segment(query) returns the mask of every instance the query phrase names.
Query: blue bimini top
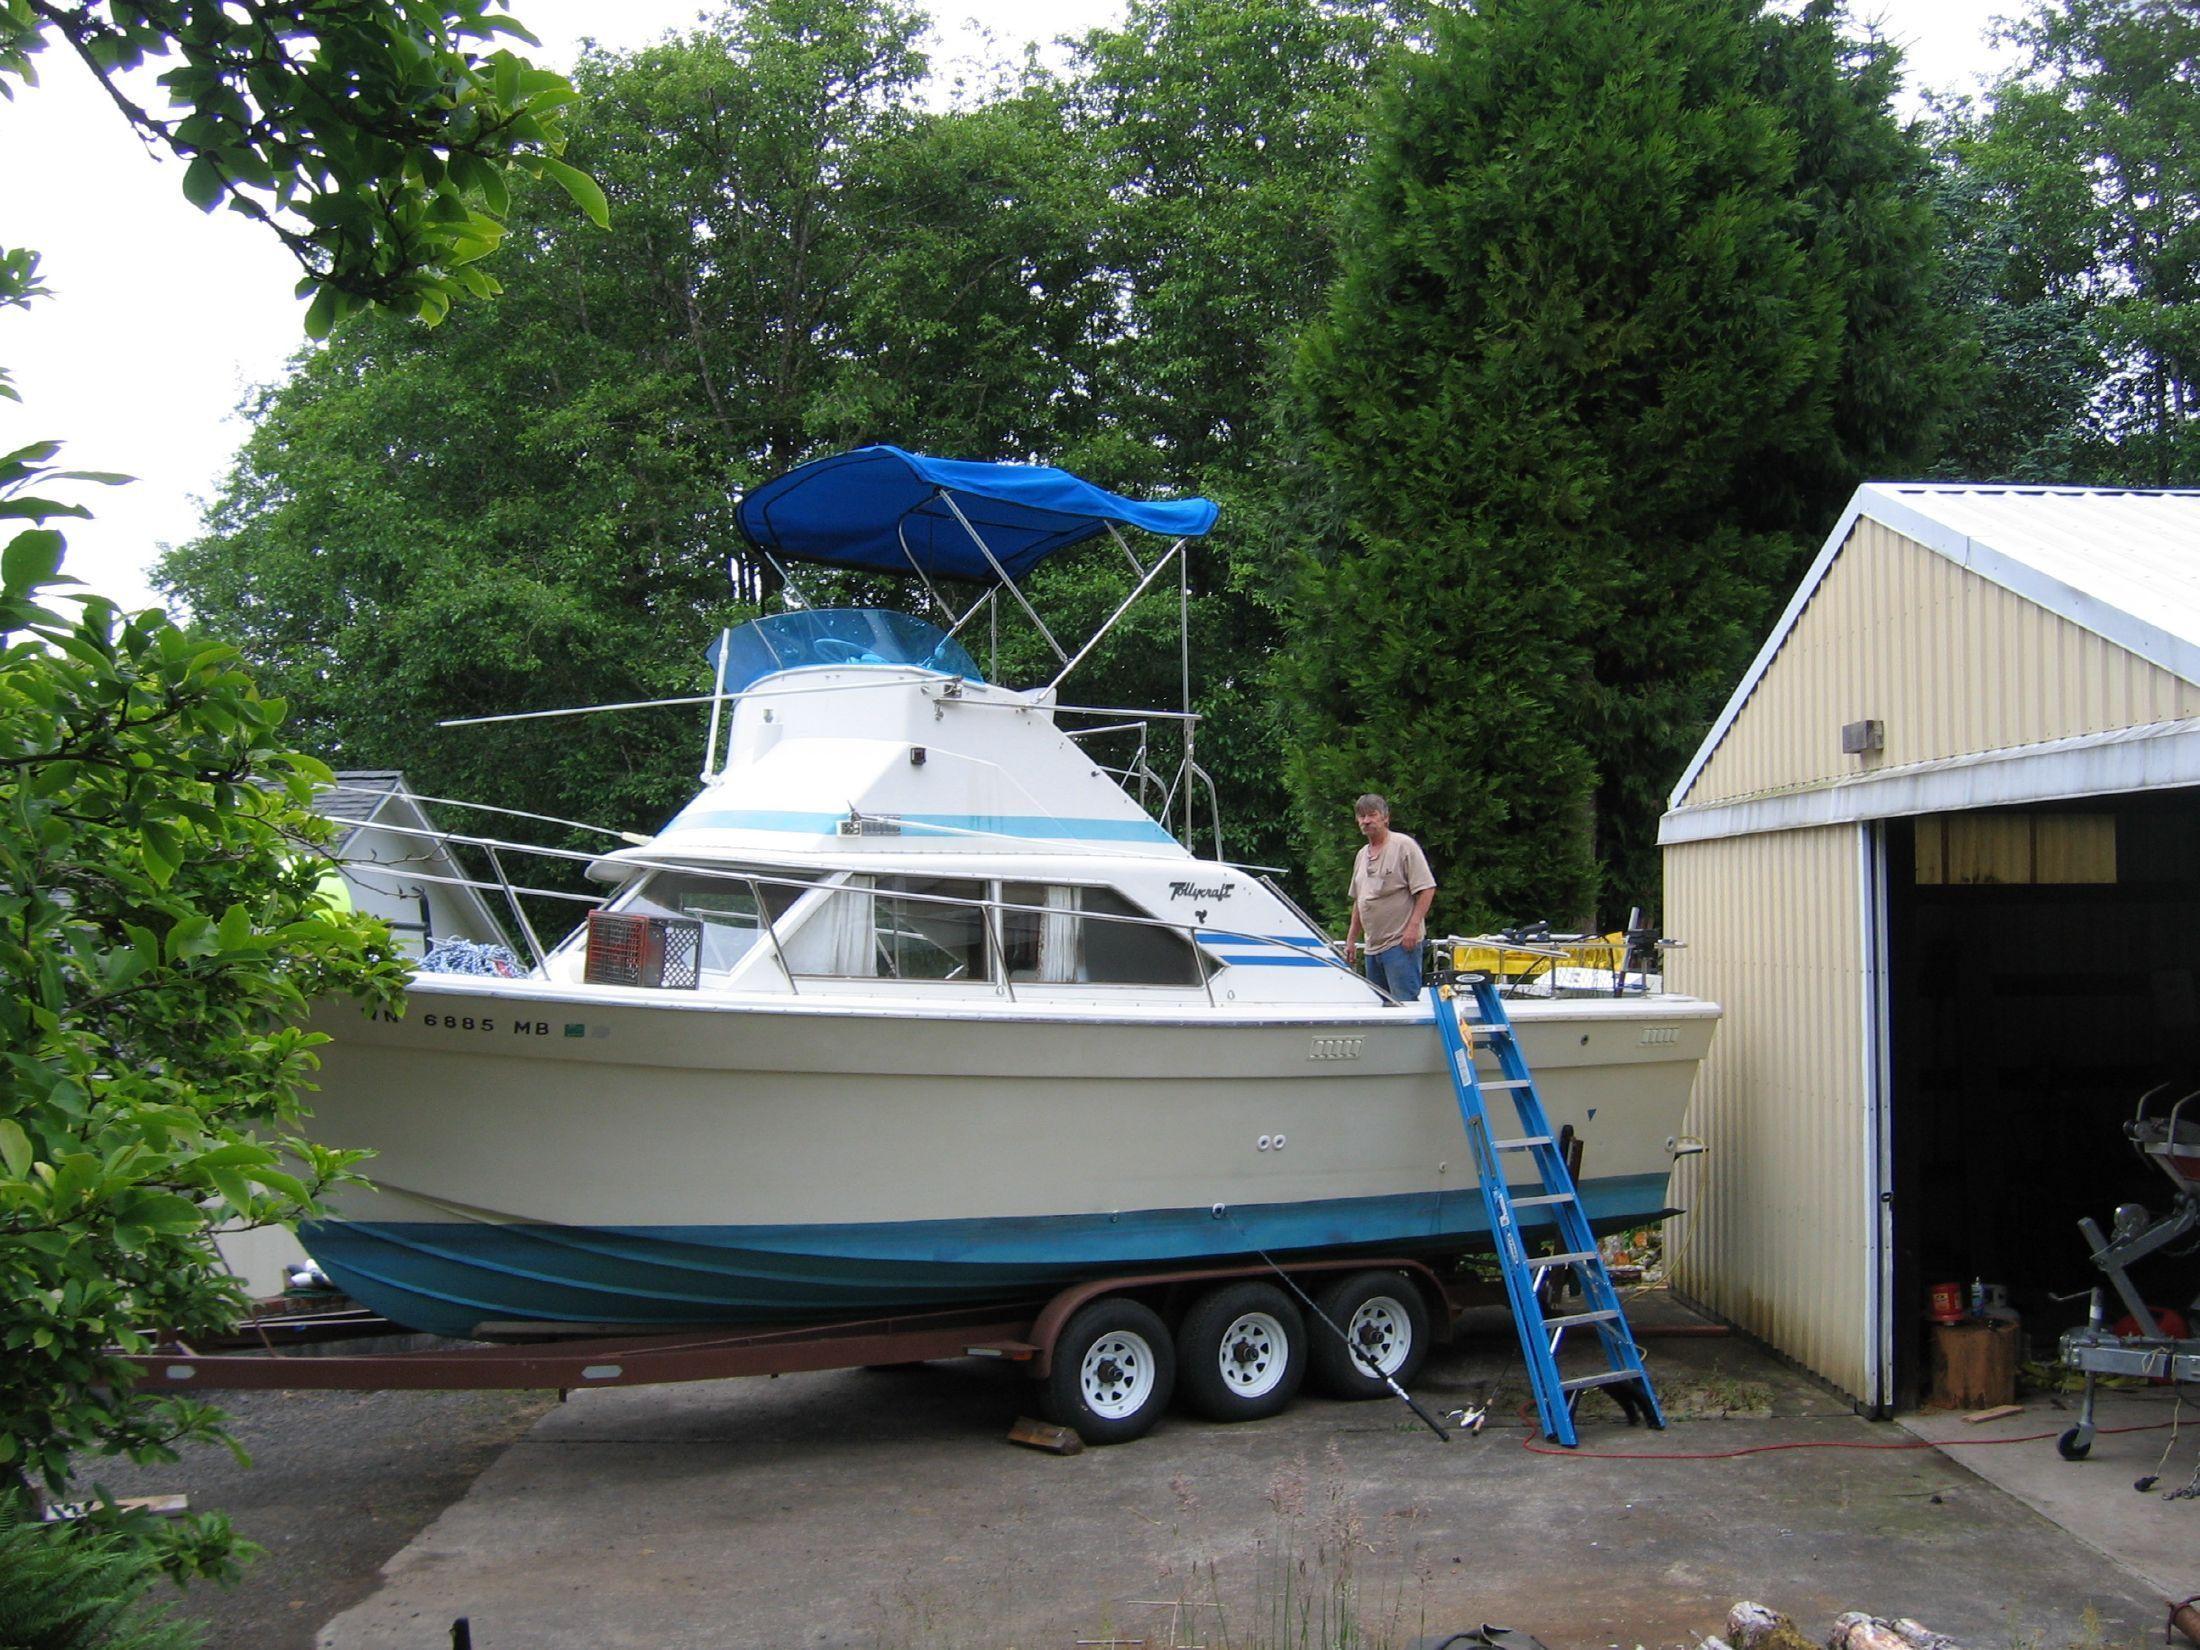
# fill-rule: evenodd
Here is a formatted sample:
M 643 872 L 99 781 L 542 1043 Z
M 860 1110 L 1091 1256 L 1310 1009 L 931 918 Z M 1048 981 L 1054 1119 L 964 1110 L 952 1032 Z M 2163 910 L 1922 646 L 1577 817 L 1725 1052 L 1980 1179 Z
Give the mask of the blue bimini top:
M 1010 580 L 1020 580 L 1045 556 L 1097 535 L 1111 522 L 1177 538 L 1205 535 L 1217 519 L 1218 505 L 1200 497 L 1145 503 L 1124 499 L 1063 470 L 1046 466 L 939 459 L 877 444 L 813 461 L 760 485 L 740 499 L 736 518 L 745 537 L 758 549 L 793 559 L 888 572 L 906 572 L 991 583 L 999 576 L 946 501 L 951 499 Z

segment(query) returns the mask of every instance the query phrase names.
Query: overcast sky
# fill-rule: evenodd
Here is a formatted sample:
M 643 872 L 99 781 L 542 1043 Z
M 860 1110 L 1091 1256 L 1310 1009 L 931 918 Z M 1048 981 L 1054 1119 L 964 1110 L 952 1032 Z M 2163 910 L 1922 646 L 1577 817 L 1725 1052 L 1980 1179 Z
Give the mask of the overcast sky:
M 157 161 L 130 135 L 91 77 L 63 52 L 50 48 L 38 58 L 42 84 L 0 104 L 0 245 L 38 248 L 52 297 L 25 310 L 0 310 L 0 361 L 12 369 L 22 404 L 0 400 L 0 452 L 40 439 L 63 438 L 65 462 L 138 477 L 128 488 L 85 490 L 97 519 L 70 523 L 67 571 L 130 607 L 156 601 L 145 574 L 162 546 L 188 539 L 245 431 L 235 409 L 253 386 L 275 380 L 302 337 L 295 267 L 267 233 L 228 211 L 203 216 L 181 198 L 179 164 Z M 1866 0 L 1856 8 L 1909 50 L 1912 87 L 1971 91 L 1995 58 L 1984 37 L 1993 16 L 2021 8 L 2009 0 Z M 568 68 L 584 34 L 613 49 L 631 49 L 696 21 L 697 0 L 515 0 L 511 11 L 543 40 L 540 60 Z M 935 15 L 973 19 L 948 32 L 948 55 L 967 50 L 982 26 L 1006 47 L 1111 23 L 1121 16 L 1120 0 L 941 0 Z

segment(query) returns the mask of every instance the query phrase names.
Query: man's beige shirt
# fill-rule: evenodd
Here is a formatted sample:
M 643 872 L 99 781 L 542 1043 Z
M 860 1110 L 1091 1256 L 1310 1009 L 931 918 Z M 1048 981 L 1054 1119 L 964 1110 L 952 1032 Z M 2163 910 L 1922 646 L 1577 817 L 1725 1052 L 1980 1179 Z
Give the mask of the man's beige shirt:
M 1365 844 L 1356 856 L 1349 892 L 1359 916 L 1363 943 L 1369 953 L 1385 950 L 1401 943 L 1417 894 L 1436 886 L 1424 852 L 1413 839 L 1394 830 L 1389 833 L 1380 849 Z

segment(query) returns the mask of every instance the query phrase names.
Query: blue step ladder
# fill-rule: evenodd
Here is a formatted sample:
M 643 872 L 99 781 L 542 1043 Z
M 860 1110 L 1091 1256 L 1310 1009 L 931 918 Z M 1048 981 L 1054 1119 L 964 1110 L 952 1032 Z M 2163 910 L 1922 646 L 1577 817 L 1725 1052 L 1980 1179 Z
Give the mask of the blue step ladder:
M 1454 984 L 1431 986 L 1426 992 L 1442 1036 L 1460 1111 L 1475 1155 L 1478 1177 L 1544 1436 L 1568 1448 L 1578 1444 L 1572 1408 L 1580 1392 L 1594 1388 L 1610 1389 L 1632 1423 L 1639 1417 L 1662 1430 L 1664 1418 L 1571 1174 L 1498 990 L 1488 977 L 1460 975 Z M 1579 1329 L 1594 1330 L 1605 1366 L 1601 1371 L 1570 1377 L 1562 1376 L 1556 1361 L 1568 1332 Z M 1530 1257 L 1518 1223 L 1518 1210 L 1547 1209 L 1555 1222 L 1559 1253 Z M 1578 1284 L 1582 1309 L 1563 1313 L 1548 1312 L 1539 1288 L 1549 1273 L 1568 1270 Z M 1493 1091 L 1511 1100 L 1522 1132 L 1516 1138 L 1495 1137 L 1484 1098 Z M 1507 1182 L 1503 1165 L 1511 1155 L 1525 1153 L 1540 1177 L 1540 1191 L 1518 1196 Z M 1477 1046 L 1493 1054 L 1503 1076 L 1489 1081 L 1478 1072 L 1474 1058 Z M 1459 990 L 1470 989 L 1474 1015 L 1464 1025 L 1454 1005 Z

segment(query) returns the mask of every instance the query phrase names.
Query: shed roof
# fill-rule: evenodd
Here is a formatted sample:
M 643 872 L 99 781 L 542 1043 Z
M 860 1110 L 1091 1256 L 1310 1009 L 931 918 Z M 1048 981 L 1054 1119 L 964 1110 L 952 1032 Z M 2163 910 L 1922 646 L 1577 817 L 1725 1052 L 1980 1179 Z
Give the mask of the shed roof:
M 335 772 L 335 786 L 318 788 L 311 801 L 312 810 L 328 819 L 359 824 L 371 820 L 391 794 L 408 790 L 401 770 L 344 770 Z
M 1861 485 L 1670 796 L 1677 811 L 1751 699 L 1862 517 L 1872 519 L 1941 557 L 2188 681 L 2200 683 L 2200 491 L 1886 482 Z M 1954 803 L 1937 797 L 1949 785 L 1893 787 L 1891 772 L 1874 781 L 1880 801 L 1869 813 L 1930 811 Z M 1790 803 L 1787 823 L 1825 822 L 1826 808 Z M 2129 741 L 2129 731 L 2117 730 L 2100 742 Z M 1994 799 L 1973 790 L 1973 806 Z

